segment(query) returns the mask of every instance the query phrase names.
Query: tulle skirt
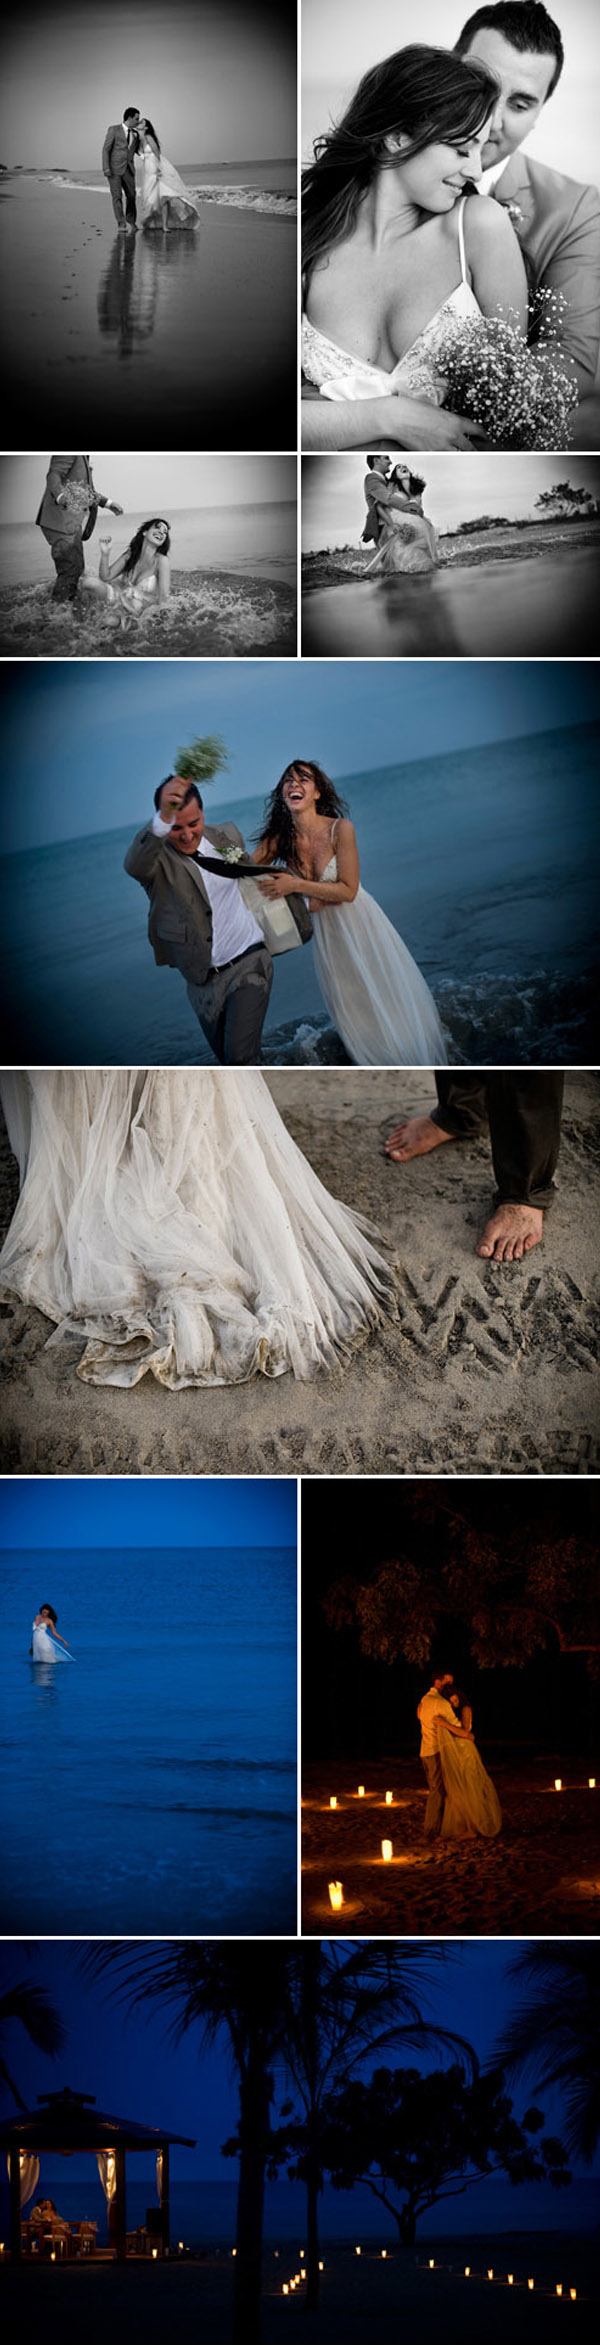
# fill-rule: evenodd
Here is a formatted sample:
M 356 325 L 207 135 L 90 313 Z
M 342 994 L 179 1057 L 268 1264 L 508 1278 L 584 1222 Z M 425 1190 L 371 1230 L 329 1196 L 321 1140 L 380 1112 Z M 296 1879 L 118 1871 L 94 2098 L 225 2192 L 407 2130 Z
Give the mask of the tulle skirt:
M 314 947 L 317 975 L 324 1001 L 351 1060 L 358 1066 L 445 1066 L 447 1052 L 436 1007 L 429 988 L 405 944 L 379 905 L 361 887 L 352 903 L 326 905 L 314 914 Z

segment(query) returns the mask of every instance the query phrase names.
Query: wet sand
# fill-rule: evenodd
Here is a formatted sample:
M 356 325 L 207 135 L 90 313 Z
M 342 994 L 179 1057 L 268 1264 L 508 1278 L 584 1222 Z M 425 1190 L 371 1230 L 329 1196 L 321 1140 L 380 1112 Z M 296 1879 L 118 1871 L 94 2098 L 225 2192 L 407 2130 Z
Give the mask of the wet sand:
M 348 1367 L 301 1385 L 288 1376 L 273 1382 L 258 1378 L 241 1387 L 166 1392 L 148 1378 L 128 1394 L 84 1385 L 76 1376 L 77 1342 L 46 1350 L 50 1327 L 42 1313 L 5 1298 L 0 1306 L 0 1370 L 4 1383 L 0 1465 L 7 1473 L 236 1474 L 420 1473 L 587 1474 L 598 1469 L 597 1272 L 600 1193 L 600 1079 L 595 1073 L 567 1073 L 558 1193 L 547 1222 L 544 1246 L 518 1266 L 492 1266 L 474 1257 L 475 1244 L 492 1205 L 493 1177 L 487 1145 L 445 1148 L 402 1169 L 383 1158 L 383 1141 L 399 1117 L 433 1105 L 434 1083 L 426 1072 L 326 1069 L 270 1071 L 266 1080 L 289 1129 L 331 1191 L 378 1225 L 398 1270 L 397 1311 L 359 1350 Z M 5 1142 L 0 1173 L 4 1228 L 16 1199 L 16 1169 Z
M 202 205 L 198 225 L 161 234 L 145 229 L 130 237 L 117 233 L 108 195 L 100 188 L 69 188 L 30 175 L 3 180 L 0 225 L 2 306 L 11 323 L 3 370 L 8 445 L 36 444 L 41 412 L 50 444 L 85 439 L 91 444 L 108 428 L 120 446 L 177 445 L 179 435 L 191 435 L 190 445 L 197 448 L 286 449 L 295 441 L 296 239 L 294 220 L 208 202 Z
M 302 563 L 302 648 L 304 655 L 373 657 L 428 656 L 469 657 L 491 655 L 506 657 L 597 656 L 600 646 L 598 607 L 600 536 L 599 526 L 567 525 L 561 533 L 541 525 L 524 532 L 515 528 L 440 540 L 440 567 L 427 575 L 365 576 L 373 551 L 349 548 L 305 556 Z
M 321 1935 L 331 1914 L 327 1887 L 330 1879 L 343 1882 L 345 1907 L 340 1926 L 356 1933 L 435 1935 L 594 1934 L 600 1929 L 600 1805 L 589 1789 L 583 1764 L 565 1765 L 565 1790 L 557 1797 L 549 1766 L 498 1764 L 484 1754 L 500 1798 L 503 1817 L 502 1833 L 492 1841 L 470 1838 L 460 1843 L 425 1844 L 423 1826 L 427 1787 L 418 1762 L 392 1757 L 376 1765 L 328 1762 L 324 1770 L 317 1765 L 304 1768 L 303 1829 L 303 1931 Z M 393 1839 L 393 1861 L 381 1860 L 381 1837 Z M 355 1795 L 359 1774 L 367 1789 L 363 1800 Z M 385 1806 L 386 1786 L 395 1789 L 394 1805 Z M 330 1792 L 336 1791 L 339 1807 L 330 1811 Z
M 52 602 L 51 586 L 34 585 L 0 589 L 0 654 L 31 658 L 96 658 L 117 659 L 264 655 L 268 657 L 295 656 L 297 637 L 295 584 L 289 579 L 255 576 L 244 567 L 243 576 L 234 568 L 173 572 L 170 600 L 164 608 L 145 611 L 138 620 L 111 609 L 97 593 L 81 588 L 74 607 Z
M 588 2238 L 515 2235 L 468 2239 L 430 2237 L 414 2251 L 389 2249 L 384 2262 L 377 2249 L 365 2250 L 359 2262 L 350 2246 L 325 2243 L 321 2306 L 313 2315 L 307 2313 L 302 2290 L 284 2299 L 280 2278 L 297 2271 L 298 2244 L 281 2245 L 275 2281 L 273 2257 L 266 2253 L 261 2336 L 266 2343 L 308 2343 L 314 2348 L 328 2342 L 394 2344 L 400 2339 L 420 2344 L 503 2342 L 509 2337 L 548 2348 L 548 2344 L 592 2341 L 597 2333 L 592 2292 L 593 2250 Z M 230 2343 L 232 2339 L 231 2260 L 209 2256 L 182 2264 L 140 2261 L 118 2266 L 110 2261 L 37 2269 L 25 2266 L 17 2276 L 6 2269 L 0 2280 L 14 2343 L 41 2340 L 64 2348 L 84 2341 L 98 2343 L 124 2338 L 142 2348 L 151 2343 Z M 508 2310 L 506 2275 L 509 2270 L 517 2276 Z M 493 2263 L 499 2279 L 491 2286 L 486 2279 L 487 2261 Z M 565 2296 L 557 2300 L 554 2287 L 560 2270 Z M 533 2272 L 537 2284 L 533 2295 L 526 2289 L 526 2276 Z M 574 2305 L 566 2295 L 572 2283 L 579 2294 Z M 467 2282 L 464 2275 L 465 2258 L 474 2269 Z M 427 2261 L 435 2254 L 437 2271 L 431 2272 Z

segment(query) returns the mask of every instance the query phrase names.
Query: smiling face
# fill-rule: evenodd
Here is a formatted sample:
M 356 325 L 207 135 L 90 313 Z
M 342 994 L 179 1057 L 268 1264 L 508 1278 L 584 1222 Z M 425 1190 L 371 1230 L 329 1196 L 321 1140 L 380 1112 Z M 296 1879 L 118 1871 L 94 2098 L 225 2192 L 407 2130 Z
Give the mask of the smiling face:
M 550 93 L 556 69 L 555 55 L 519 51 L 498 31 L 486 25 L 475 34 L 464 57 L 487 67 L 498 83 L 499 95 L 487 127 L 487 136 L 483 151 L 483 167 L 488 168 L 514 153 L 534 126 Z
M 315 808 L 319 797 L 319 792 L 313 773 L 309 766 L 301 762 L 288 770 L 282 789 L 283 802 L 289 809 L 292 817 Z
M 436 214 L 451 210 L 469 182 L 476 182 L 481 175 L 483 146 L 489 138 L 490 124 L 489 119 L 479 132 L 455 143 L 435 141 L 416 154 L 405 156 L 401 136 L 396 146 L 397 160 L 402 169 L 402 187 L 404 196 L 420 210 Z
M 197 799 L 193 798 L 181 807 L 174 820 L 169 837 L 169 844 L 184 856 L 190 856 L 195 854 L 203 836 L 205 825 L 204 811 L 198 806 Z
M 154 546 L 159 549 L 164 546 L 168 535 L 168 525 L 160 520 L 152 522 L 145 534 L 147 540 Z

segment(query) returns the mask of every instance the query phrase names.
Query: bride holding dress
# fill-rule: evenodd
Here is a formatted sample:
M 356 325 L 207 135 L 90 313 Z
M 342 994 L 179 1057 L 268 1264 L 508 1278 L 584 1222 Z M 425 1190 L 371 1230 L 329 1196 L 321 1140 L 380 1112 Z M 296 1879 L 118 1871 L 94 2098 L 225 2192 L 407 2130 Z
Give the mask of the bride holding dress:
M 394 1275 L 370 1230 L 358 1215 L 330 1195 L 287 1131 L 259 1071 L 76 1069 L 7 1073 L 1 1087 L 9 1139 L 19 1164 L 21 1193 L 0 1258 L 0 1288 L 39 1308 L 56 1326 L 50 1345 L 71 1334 L 83 1342 L 76 1373 L 86 1382 L 130 1388 L 150 1372 L 166 1388 L 236 1384 L 260 1373 L 276 1378 L 289 1369 L 300 1380 L 336 1363 L 394 1306 Z

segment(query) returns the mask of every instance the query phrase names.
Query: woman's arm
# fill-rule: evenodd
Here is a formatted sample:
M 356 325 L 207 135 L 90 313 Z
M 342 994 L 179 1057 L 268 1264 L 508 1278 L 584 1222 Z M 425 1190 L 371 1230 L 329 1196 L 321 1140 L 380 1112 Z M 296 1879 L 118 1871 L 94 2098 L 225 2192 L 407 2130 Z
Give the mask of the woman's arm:
M 169 557 L 163 554 L 159 554 L 157 567 L 158 587 L 158 596 L 159 604 L 164 604 L 169 600 L 171 582 Z
M 311 908 L 319 909 L 322 905 L 352 902 L 357 895 L 360 877 L 358 853 L 354 827 L 348 818 L 338 822 L 335 848 L 338 877 L 335 882 L 315 881 L 306 877 L 288 872 L 265 879 L 259 883 L 262 893 L 270 899 L 298 893 L 307 897 Z
M 522 331 L 527 332 L 528 298 L 526 273 L 521 251 L 507 211 L 498 203 L 474 195 L 467 198 L 464 215 L 465 247 L 474 293 L 485 316 L 491 317 L 508 310 L 517 314 Z
M 485 435 L 479 426 L 425 401 L 405 398 L 398 393 L 379 398 L 342 401 L 302 396 L 302 447 L 307 452 L 396 446 L 411 451 L 467 450 L 485 443 Z
M 261 865 L 265 863 L 269 864 L 276 860 L 277 852 L 276 844 L 264 834 L 259 840 L 252 852 L 251 860 L 254 864 Z

